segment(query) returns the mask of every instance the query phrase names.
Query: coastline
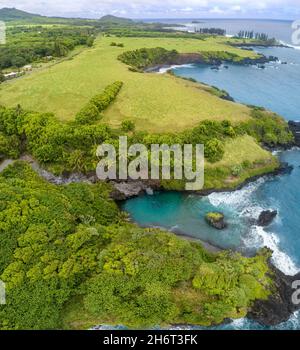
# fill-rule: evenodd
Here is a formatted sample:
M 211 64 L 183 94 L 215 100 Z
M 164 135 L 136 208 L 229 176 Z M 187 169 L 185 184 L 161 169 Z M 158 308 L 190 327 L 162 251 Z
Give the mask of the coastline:
M 217 57 L 208 59 L 203 57 L 202 53 L 178 53 L 176 57 L 172 59 L 160 64 L 150 65 L 144 68 L 143 73 L 152 73 L 159 72 L 160 69 L 165 68 L 166 70 L 170 69 L 174 66 L 179 66 L 193 64 L 204 64 L 218 66 L 224 63 L 228 63 L 240 65 L 255 65 L 278 61 L 278 58 L 274 56 L 270 56 L 268 57 L 262 54 L 258 54 L 257 58 L 244 57 L 239 61 L 235 61 L 231 59 L 224 60 Z M 267 46 L 259 45 L 261 47 L 286 47 L 282 45 L 265 45 Z M 260 47 L 253 45 L 249 45 L 252 47 Z M 239 45 L 235 45 L 238 47 Z
M 252 307 L 251 307 L 246 317 L 265 326 L 270 326 L 279 324 L 289 319 L 292 313 L 298 310 L 300 307 L 291 303 L 291 296 L 293 291 L 291 288 L 291 282 L 295 279 L 300 279 L 300 272 L 295 276 L 288 276 L 286 275 L 278 269 L 269 260 L 270 272 L 270 277 L 274 282 L 275 289 L 267 300 L 256 300 Z M 42 169 L 37 162 L 28 156 L 23 156 L 20 160 L 28 162 L 35 171 L 46 180 L 61 185 L 76 182 L 85 181 L 91 183 L 95 182 L 90 179 L 73 174 L 68 178 L 62 180 L 62 178 L 57 179 L 54 175 Z M 184 239 L 186 239 L 200 243 L 203 247 L 205 249 L 212 253 L 218 253 L 224 250 L 210 243 L 191 236 L 181 231 L 170 230 L 168 231 Z M 262 175 L 248 180 L 238 187 L 241 188 L 250 182 L 267 175 Z M 15 162 L 7 159 L 5 162 L 5 167 L 1 162 L 2 169 Z M 273 176 L 282 174 L 280 171 L 276 170 Z M 226 190 L 231 192 L 234 191 L 238 188 Z M 288 166 L 286 166 L 280 169 L 287 169 Z M 150 227 L 148 226 L 138 225 L 141 227 Z M 211 191 L 210 193 L 217 192 L 215 191 Z M 49 173 L 51 177 L 49 180 Z M 271 252 L 270 249 L 266 248 Z

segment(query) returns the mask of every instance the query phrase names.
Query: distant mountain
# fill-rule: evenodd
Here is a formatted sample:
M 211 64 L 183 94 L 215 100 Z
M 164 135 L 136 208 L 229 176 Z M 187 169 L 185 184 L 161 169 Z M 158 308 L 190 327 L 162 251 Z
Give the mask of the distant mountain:
M 135 22 L 132 20 L 127 18 L 119 17 L 111 15 L 107 15 L 102 17 L 99 19 L 99 22 L 104 23 L 124 24 L 132 24 Z
M 45 23 L 54 24 L 67 24 L 84 25 L 88 24 L 93 25 L 101 24 L 105 26 L 106 25 L 119 25 L 132 24 L 135 22 L 130 19 L 119 17 L 111 15 L 107 15 L 97 20 L 78 18 L 51 17 L 44 16 L 36 14 L 29 13 L 15 8 L 2 8 L 0 11 L 0 21 L 10 22 L 35 23 L 41 24 Z
M 0 20 L 5 21 L 9 21 L 24 20 L 29 20 L 38 18 L 42 20 L 43 16 L 37 14 L 33 14 L 20 10 L 13 8 L 3 8 L 1 9 L 0 10 Z

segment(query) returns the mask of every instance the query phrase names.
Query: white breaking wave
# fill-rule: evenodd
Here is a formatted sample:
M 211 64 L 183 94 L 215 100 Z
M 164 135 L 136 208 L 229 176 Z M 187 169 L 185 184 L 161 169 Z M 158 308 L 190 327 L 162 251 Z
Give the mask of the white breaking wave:
M 258 219 L 260 213 L 264 210 L 269 209 L 255 202 L 255 198 L 254 194 L 265 181 L 264 177 L 248 185 L 242 189 L 232 192 L 214 193 L 208 196 L 208 199 L 213 206 L 218 207 L 228 207 L 237 211 L 237 215 L 241 217 L 246 217 L 254 219 Z M 252 226 L 250 232 L 247 236 L 242 238 L 243 244 L 249 248 L 269 247 L 273 252 L 272 261 L 277 268 L 287 275 L 294 275 L 299 272 L 300 268 L 296 266 L 296 265 L 290 256 L 280 250 L 280 239 L 276 234 L 265 231 L 263 227 L 256 226 Z M 280 220 L 279 214 L 275 220 Z
M 298 273 L 299 269 L 294 262 L 290 256 L 280 250 L 279 246 L 280 240 L 276 234 L 272 233 L 266 232 L 263 227 L 253 226 L 249 237 L 243 240 L 248 246 L 255 247 L 266 247 L 270 248 L 273 252 L 272 261 L 277 268 L 287 275 L 291 275 L 292 276 Z
M 193 68 L 193 64 L 184 64 L 182 65 L 172 65 L 167 67 L 163 67 L 158 70 L 157 74 L 164 74 L 169 71 L 176 68 Z
M 217 207 L 222 206 L 227 206 L 234 209 L 238 211 L 239 216 L 245 216 L 249 217 L 258 218 L 259 215 L 264 208 L 254 202 L 252 196 L 257 189 L 265 182 L 265 178 L 261 178 L 255 182 L 249 184 L 243 188 L 239 190 L 231 192 L 213 193 L 208 196 L 208 200 L 209 200 L 211 204 Z
M 298 311 L 296 311 L 290 318 L 288 321 L 281 324 L 275 327 L 276 329 L 283 330 L 299 330 L 300 327 L 299 322 L 300 316 L 300 312 Z
M 300 46 L 297 46 L 289 44 L 281 40 L 279 41 L 280 43 L 281 44 L 285 46 L 299 50 L 300 50 Z

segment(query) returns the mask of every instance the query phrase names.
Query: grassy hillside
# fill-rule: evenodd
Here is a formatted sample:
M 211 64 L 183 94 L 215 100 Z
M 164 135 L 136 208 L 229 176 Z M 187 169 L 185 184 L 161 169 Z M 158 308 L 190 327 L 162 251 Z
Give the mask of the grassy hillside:
M 137 128 L 152 131 L 160 131 L 167 127 L 169 132 L 192 126 L 204 119 L 229 119 L 233 121 L 240 121 L 246 119 L 249 114 L 248 107 L 224 101 L 212 95 L 197 84 L 167 75 L 149 74 L 136 73 L 129 71 L 127 66 L 117 60 L 118 55 L 123 52 L 143 47 L 163 47 L 167 49 L 175 49 L 179 52 L 186 53 L 204 51 L 229 51 L 243 56 L 256 55 L 252 52 L 246 51 L 231 47 L 226 44 L 226 38 L 211 38 L 204 40 L 165 38 L 123 38 L 99 37 L 94 47 L 85 51 L 75 58 L 46 69 L 9 82 L 1 85 L 0 96 L 0 103 L 9 106 L 20 104 L 25 108 L 30 110 L 54 112 L 62 120 L 71 120 L 80 109 L 91 97 L 100 92 L 109 84 L 117 80 L 124 81 L 124 86 L 115 103 L 106 111 L 104 120 L 114 126 L 119 126 L 121 121 L 126 118 L 130 118 L 136 122 Z M 124 44 L 123 48 L 109 46 L 114 39 Z
M 36 14 L 29 13 L 24 11 L 13 8 L 4 8 L 0 9 L 0 20 L 5 21 L 27 20 L 33 20 L 36 18 L 37 18 L 41 19 L 43 16 Z
M 65 24 L 80 25 L 97 24 L 98 22 L 97 20 L 93 20 L 76 18 L 52 17 L 42 16 L 43 15 L 29 13 L 18 9 L 12 8 L 0 8 L 0 20 L 7 22 L 7 26 L 23 25 L 27 24 L 29 25 L 42 24 L 46 25 L 49 24 Z

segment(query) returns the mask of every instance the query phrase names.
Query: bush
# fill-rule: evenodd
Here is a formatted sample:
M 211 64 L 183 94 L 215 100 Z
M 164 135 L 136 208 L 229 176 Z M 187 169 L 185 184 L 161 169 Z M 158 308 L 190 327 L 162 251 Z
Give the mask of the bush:
M 96 120 L 100 119 L 100 114 L 98 108 L 92 103 L 90 102 L 84 106 L 76 116 L 75 119 L 77 123 L 84 124 L 95 122 Z
M 135 129 L 135 123 L 133 121 L 129 120 L 124 120 L 121 125 L 121 130 L 125 132 L 127 132 L 134 131 Z
M 118 81 L 106 87 L 104 91 L 100 94 L 93 97 L 81 110 L 75 117 L 75 121 L 80 124 L 90 124 L 100 119 L 100 113 L 106 109 L 114 100 L 118 94 L 123 84 L 123 83 Z
M 117 96 L 119 92 L 123 85 L 123 83 L 119 81 L 117 81 L 112 84 L 106 87 L 104 91 L 100 94 L 93 97 L 90 102 L 96 106 L 100 112 L 104 111 L 114 100 Z
M 237 177 L 242 173 L 243 169 L 244 168 L 240 165 L 236 165 L 232 167 L 231 172 L 233 176 Z
M 257 107 L 253 107 L 251 114 L 252 118 L 247 122 L 239 124 L 235 129 L 236 133 L 240 134 L 245 133 L 257 139 L 257 141 L 262 143 L 269 147 L 280 146 L 286 146 L 292 144 L 294 141 L 294 137 L 290 130 L 286 121 L 275 113 L 271 113 Z
M 218 161 L 221 160 L 224 154 L 224 145 L 219 140 L 214 138 L 214 139 L 209 140 L 205 145 L 204 150 L 205 157 L 211 162 L 213 163 Z

